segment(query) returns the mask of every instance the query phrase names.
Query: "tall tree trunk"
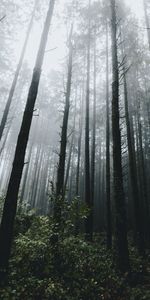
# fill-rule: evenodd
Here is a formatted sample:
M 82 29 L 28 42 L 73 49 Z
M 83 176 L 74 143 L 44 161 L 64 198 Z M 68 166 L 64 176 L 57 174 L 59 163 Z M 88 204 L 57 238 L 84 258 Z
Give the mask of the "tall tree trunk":
M 24 113 L 21 127 L 17 142 L 14 160 L 11 174 L 8 187 L 4 206 L 2 220 L 0 228 L 0 279 L 3 279 L 4 271 L 7 270 L 11 249 L 12 240 L 13 236 L 13 227 L 16 213 L 18 193 L 22 174 L 23 171 L 25 154 L 28 141 L 31 124 L 33 115 L 35 102 L 37 97 L 38 89 L 41 73 L 41 69 L 43 62 L 46 45 L 50 26 L 54 8 L 55 0 L 50 0 L 49 7 L 41 39 L 39 50 L 38 52 L 32 79 L 30 88 Z
M 98 168 L 98 214 L 99 222 L 99 226 L 98 227 L 100 233 L 102 229 L 101 223 L 102 225 L 102 211 L 101 207 L 102 199 L 102 147 L 101 138 L 99 141 L 99 152 L 98 159 L 99 157 Z
M 41 145 L 39 149 L 39 151 L 37 151 L 35 160 L 35 164 L 34 169 L 35 167 L 34 173 L 35 171 L 33 178 L 33 180 L 31 186 L 31 191 L 32 189 L 30 200 L 31 209 L 36 207 L 36 199 L 38 186 L 40 174 L 42 162 L 44 154 L 44 151 L 42 145 Z
M 124 98 L 125 112 L 125 116 L 127 132 L 128 156 L 129 154 L 129 166 L 131 183 L 132 195 L 133 202 L 134 208 L 135 223 L 136 235 L 137 244 L 139 252 L 140 255 L 144 255 L 144 240 L 142 218 L 140 208 L 139 188 L 138 187 L 138 177 L 137 172 L 136 161 L 135 157 L 136 157 L 134 142 L 134 133 L 131 134 L 131 129 L 129 113 L 128 100 L 128 94 L 126 76 L 125 71 L 125 67 L 124 69 Z
M 79 126 L 79 133 L 77 147 L 77 163 L 76 176 L 75 193 L 76 198 L 77 196 L 76 205 L 76 211 L 75 228 L 75 235 L 76 237 L 79 233 L 80 226 L 79 221 L 79 208 L 80 202 L 79 197 L 80 193 L 79 189 L 80 177 L 80 173 L 81 151 L 82 134 L 83 128 L 83 120 L 82 122 L 83 116 L 83 109 L 84 89 L 84 85 L 83 83 L 83 87 L 81 95 L 80 106 Z
M 147 188 L 147 180 L 145 167 L 145 163 L 143 149 L 143 143 L 142 130 L 142 126 L 140 118 L 140 113 L 138 110 L 137 115 L 137 124 L 138 130 L 139 148 L 139 156 L 141 181 L 141 188 L 143 200 L 144 212 L 144 220 L 143 220 L 145 224 L 145 236 L 147 241 L 150 242 L 150 234 L 149 230 L 150 226 L 150 213 L 148 197 Z M 140 107 L 139 108 L 140 110 Z
M 106 220 L 105 219 L 105 210 L 106 196 L 106 192 L 105 194 L 106 188 L 106 183 L 105 178 L 106 180 L 106 176 L 105 167 L 106 169 L 104 156 L 105 154 L 105 149 L 103 146 L 103 153 L 102 168 L 101 180 L 102 184 L 101 197 L 100 201 L 101 199 L 101 230 L 104 231 L 105 229 Z
M 70 166 L 72 157 L 74 142 L 75 132 L 75 128 L 76 112 L 76 101 L 77 101 L 75 98 L 75 109 L 74 116 L 73 125 L 73 129 L 72 136 L 70 144 L 69 155 L 67 165 L 65 179 L 64 185 L 64 189 L 65 191 L 67 186 L 69 174 L 70 170 Z M 77 98 L 77 95 L 76 96 Z
M 148 15 L 147 10 L 147 5 L 146 0 L 143 0 L 144 8 L 145 19 L 147 32 L 148 39 L 149 49 L 150 51 L 150 24 Z
M 40 192 L 38 194 L 38 201 L 37 201 L 39 204 L 41 214 L 44 214 L 44 216 L 47 212 L 47 203 L 48 205 L 47 196 L 47 182 L 48 174 L 48 170 L 50 163 L 50 155 L 51 149 L 47 151 L 45 151 L 45 156 L 43 160 L 43 166 L 44 164 L 42 175 L 40 181 L 41 185 Z
M 5 132 L 5 137 L 2 142 L 2 144 L 0 150 L 0 156 L 1 156 L 6 144 L 8 136 L 9 136 L 10 129 L 10 125 L 7 129 L 6 134 Z
M 64 192 L 64 187 L 65 167 L 66 156 L 67 138 L 68 124 L 70 105 L 71 86 L 72 74 L 73 50 L 72 39 L 72 36 L 73 26 L 72 26 L 69 39 L 69 58 L 68 67 L 67 84 L 66 93 L 65 104 L 63 120 L 61 135 L 60 148 L 59 158 L 57 174 L 56 191 L 56 197 L 63 196 L 65 191 Z M 60 205 L 56 203 L 54 209 L 54 214 L 55 218 L 59 221 L 61 213 L 61 209 Z
M 22 187 L 20 195 L 20 200 L 19 205 L 21 206 L 24 200 L 25 200 L 24 197 L 26 185 L 28 173 L 29 169 L 30 161 L 32 153 L 32 150 L 33 144 L 31 144 L 29 150 L 27 158 L 28 157 L 27 161 L 28 159 L 27 163 L 23 177 Z M 21 207 L 20 208 L 21 210 Z
M 91 200 L 92 204 L 94 203 L 94 199 L 95 193 L 94 195 L 95 189 L 95 156 L 96 138 L 96 96 L 97 98 L 96 91 L 96 57 L 96 28 L 95 26 L 94 35 L 94 69 L 94 84 L 93 88 L 94 90 L 93 107 L 93 114 L 92 135 L 92 139 L 91 156 Z
M 111 8 L 111 21 L 112 43 L 112 70 L 113 74 L 112 91 L 112 128 L 113 150 L 113 184 L 114 192 L 115 214 L 115 239 L 116 261 L 117 265 L 121 272 L 125 272 L 129 270 L 129 260 L 128 245 L 127 236 L 126 213 L 126 208 L 124 192 L 123 183 L 122 161 L 121 144 L 120 120 L 119 105 L 119 76 L 118 61 L 117 38 L 117 25 L 116 13 L 115 0 L 110 0 Z
M 90 177 L 90 162 L 89 143 L 89 110 L 90 90 L 90 44 L 91 32 L 90 7 L 90 0 L 89 1 L 89 13 L 88 32 L 88 39 L 87 58 L 87 73 L 86 92 L 86 101 L 85 120 L 85 201 L 87 205 L 90 210 L 89 216 L 87 217 L 85 221 L 85 225 L 86 239 L 91 240 L 92 240 L 93 230 L 93 209 L 91 200 L 91 196 Z
M 25 54 L 25 53 L 27 46 L 31 30 L 32 30 L 33 22 L 37 5 L 37 1 L 35 1 L 35 3 L 31 18 L 26 35 L 26 36 L 22 50 L 19 61 L 14 77 L 9 94 L 4 110 L 4 111 L 1 122 L 0 127 L 0 140 L 1 140 L 7 121 L 10 108 L 13 98 L 13 97 L 15 90 L 17 82 L 22 65 Z
M 81 154 L 81 145 L 82 139 L 83 123 L 82 121 L 83 117 L 83 104 L 84 100 L 83 102 L 84 96 L 84 85 L 83 83 L 83 88 L 81 98 L 80 104 L 80 108 L 79 125 L 79 129 L 78 144 L 78 148 L 77 163 L 76 180 L 76 196 L 79 196 L 79 188 L 80 174 L 80 170 Z
M 148 91 L 148 84 L 146 78 L 144 78 L 145 92 L 146 96 L 145 99 L 144 103 L 145 101 L 145 109 L 147 117 L 148 125 L 150 130 L 150 105 Z
M 145 254 L 144 235 L 143 227 L 141 210 L 140 199 L 138 183 L 138 178 L 136 160 L 135 144 L 134 139 L 134 129 L 133 129 L 129 113 L 128 96 L 128 91 L 126 73 L 125 64 L 123 64 L 123 75 L 124 95 L 125 119 L 127 132 L 127 142 L 129 161 L 129 166 L 131 185 L 132 197 L 133 201 L 134 211 L 135 229 L 136 237 L 136 241 L 138 249 L 140 255 L 144 255 Z M 125 55 L 123 45 L 121 45 L 122 60 Z
M 70 172 L 69 185 L 68 198 L 68 202 L 71 203 L 71 201 L 73 198 L 73 182 L 74 168 L 74 151 L 72 156 L 71 163 Z
M 112 233 L 111 214 L 111 208 L 110 189 L 110 125 L 109 106 L 109 71 L 108 54 L 109 56 L 108 49 L 108 24 L 106 24 L 106 212 L 107 230 L 107 248 L 110 249 L 111 249 L 112 245 Z

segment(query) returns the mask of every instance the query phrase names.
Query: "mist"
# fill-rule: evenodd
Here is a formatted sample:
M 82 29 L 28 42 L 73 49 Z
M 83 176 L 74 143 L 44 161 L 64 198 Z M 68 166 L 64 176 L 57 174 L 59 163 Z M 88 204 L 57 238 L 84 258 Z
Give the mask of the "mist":
M 115 299 L 149 299 L 148 286 L 142 296 L 143 287 L 149 283 L 150 207 L 150 36 L 150 4 L 148 0 L 129 1 L 111 0 L 107 1 L 99 0 L 65 0 L 61 1 L 49 0 L 2 0 L 0 16 L 0 168 L 0 291 L 2 286 L 2 299 L 15 299 Z M 41 280 L 41 291 L 39 287 L 40 283 L 33 285 L 33 292 L 29 293 L 31 280 Z M 124 286 L 119 296 L 119 275 Z M 105 262 L 106 275 L 98 258 Z M 136 298 L 133 290 L 139 285 Z M 83 250 L 83 265 L 87 265 L 87 271 L 81 264 Z M 29 266 L 24 260 L 24 254 L 28 258 Z M 26 272 L 30 274 L 29 279 L 26 283 Z M 88 266 L 87 255 L 92 265 Z M 78 265 L 78 271 L 74 270 L 74 265 Z

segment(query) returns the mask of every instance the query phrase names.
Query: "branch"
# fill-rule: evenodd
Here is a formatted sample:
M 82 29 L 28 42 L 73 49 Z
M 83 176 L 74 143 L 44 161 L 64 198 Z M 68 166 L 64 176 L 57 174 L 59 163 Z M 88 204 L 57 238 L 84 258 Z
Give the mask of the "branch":
M 144 27 L 134 24 L 132 25 L 139 28 L 139 29 L 146 30 L 150 30 L 150 27 Z
M 47 53 L 51 51 L 53 51 L 59 47 L 56 47 L 45 51 L 45 53 Z
M 0 22 L 3 21 L 6 17 L 6 15 L 4 15 L 1 19 L 0 17 Z

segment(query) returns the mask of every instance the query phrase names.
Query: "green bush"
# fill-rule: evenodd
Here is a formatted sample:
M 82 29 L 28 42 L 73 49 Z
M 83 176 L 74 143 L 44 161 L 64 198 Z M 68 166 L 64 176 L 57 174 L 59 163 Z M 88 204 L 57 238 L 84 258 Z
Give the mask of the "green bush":
M 8 285 L 0 290 L 0 299 L 5 300 L 35 299 L 44 300 L 48 299 L 57 300 L 137 300 L 150 299 L 148 284 L 144 287 L 144 283 L 129 287 L 126 276 L 121 276 L 117 274 L 113 261 L 112 253 L 106 249 L 103 235 L 94 237 L 93 243 L 89 243 L 84 240 L 84 236 L 74 236 L 75 228 L 76 212 L 74 206 L 76 207 L 75 202 L 71 205 L 64 204 L 60 225 L 53 218 L 38 216 L 34 214 L 18 214 L 15 227 L 15 236 L 9 270 Z M 144 277 L 145 275 L 142 265 L 142 260 L 132 246 L 130 252 L 132 267 L 134 273 Z M 85 218 L 88 211 L 83 207 L 78 213 L 79 218 Z

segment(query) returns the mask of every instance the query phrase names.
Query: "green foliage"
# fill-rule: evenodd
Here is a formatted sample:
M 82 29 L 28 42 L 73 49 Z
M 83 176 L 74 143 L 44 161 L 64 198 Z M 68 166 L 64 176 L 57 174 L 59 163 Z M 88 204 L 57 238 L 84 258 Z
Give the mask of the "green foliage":
M 150 288 L 149 284 L 148 286 L 143 286 L 143 287 L 140 285 L 136 287 L 132 289 L 131 288 L 130 295 L 130 300 L 149 300 L 150 298 Z
M 133 284 L 132 289 L 127 283 L 126 275 L 121 277 L 116 272 L 113 261 L 112 253 L 106 250 L 103 236 L 96 235 L 92 244 L 85 241 L 83 235 L 75 236 L 74 232 L 76 217 L 80 219 L 85 218 L 88 212 L 85 206 L 79 208 L 75 199 L 70 205 L 64 204 L 61 217 L 61 228 L 52 217 L 47 217 L 37 216 L 31 213 L 27 214 L 19 213 L 16 220 L 15 231 L 15 237 L 10 265 L 8 285 L 0 290 L 0 299 L 10 300 L 29 299 L 40 299 L 44 300 L 48 299 L 57 300 L 110 300 L 140 300 L 149 299 L 149 289 Z M 142 263 L 142 259 L 138 257 L 135 250 L 132 246 L 130 249 L 131 255 L 132 267 L 135 273 L 139 273 Z

